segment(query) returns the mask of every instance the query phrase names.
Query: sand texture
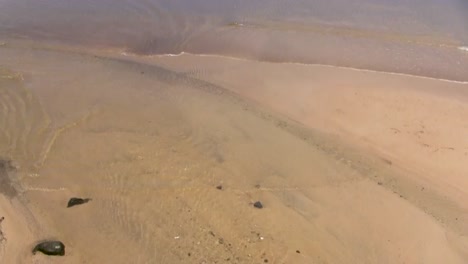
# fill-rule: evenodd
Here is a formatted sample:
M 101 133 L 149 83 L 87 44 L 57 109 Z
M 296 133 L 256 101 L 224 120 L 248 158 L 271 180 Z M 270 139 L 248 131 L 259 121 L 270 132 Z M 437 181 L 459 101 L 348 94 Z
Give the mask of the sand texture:
M 0 169 L 0 215 L 5 217 L 0 226 L 6 239 L 1 242 L 0 257 L 3 263 L 156 263 L 468 263 L 468 258 L 468 142 L 468 85 L 460 83 L 323 66 L 266 63 L 209 56 L 184 55 L 176 57 L 122 55 L 113 51 L 84 52 L 72 49 L 7 44 L 0 46 L 0 156 L 5 161 Z M 66 244 L 66 256 L 58 257 L 30 254 L 34 243 L 43 239 L 59 239 Z M 93 198 L 86 204 L 66 209 L 68 199 L 75 196 Z M 253 207 L 255 201 L 261 201 L 263 209 Z

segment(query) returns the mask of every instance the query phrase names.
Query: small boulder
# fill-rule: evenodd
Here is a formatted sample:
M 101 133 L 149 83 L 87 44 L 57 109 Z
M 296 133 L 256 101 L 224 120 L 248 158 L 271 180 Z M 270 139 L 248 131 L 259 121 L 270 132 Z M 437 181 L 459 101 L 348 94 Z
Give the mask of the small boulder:
M 44 253 L 43 254 L 54 256 L 64 256 L 65 254 L 65 245 L 60 241 L 44 241 L 39 243 L 38 243 L 34 248 L 32 252 L 35 255 L 37 251 Z
M 263 208 L 263 204 L 259 201 L 256 202 L 252 205 L 256 208 L 261 209 Z
M 76 205 L 80 205 L 88 202 L 92 200 L 89 198 L 78 198 L 74 197 L 70 199 L 67 206 L 68 208 Z

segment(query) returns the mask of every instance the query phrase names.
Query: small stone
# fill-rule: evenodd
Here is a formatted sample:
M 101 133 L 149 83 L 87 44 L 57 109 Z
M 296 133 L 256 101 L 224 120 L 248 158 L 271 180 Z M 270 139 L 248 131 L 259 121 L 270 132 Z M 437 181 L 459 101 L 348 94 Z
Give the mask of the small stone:
M 32 252 L 34 255 L 38 251 L 43 253 L 44 254 L 54 256 L 64 256 L 65 254 L 65 245 L 60 241 L 44 241 L 42 242 L 37 244 L 34 248 Z
M 215 187 L 219 190 L 222 190 L 223 188 L 223 186 L 221 185 L 219 185 Z
M 378 185 L 383 185 L 383 183 L 382 182 L 378 182 Z
M 190 251 L 188 254 L 189 258 L 191 255 Z
M 300 254 L 301 252 L 298 250 L 296 250 L 296 253 Z
M 263 204 L 259 201 L 256 202 L 252 205 L 256 208 L 261 209 L 263 208 Z
M 264 259 L 264 262 L 267 263 L 268 263 L 268 259 Z
M 78 198 L 74 197 L 70 199 L 67 206 L 68 208 L 76 205 L 80 205 L 88 202 L 92 200 L 89 198 Z
M 261 187 L 261 185 L 260 184 L 256 184 L 254 187 L 258 189 L 262 188 Z

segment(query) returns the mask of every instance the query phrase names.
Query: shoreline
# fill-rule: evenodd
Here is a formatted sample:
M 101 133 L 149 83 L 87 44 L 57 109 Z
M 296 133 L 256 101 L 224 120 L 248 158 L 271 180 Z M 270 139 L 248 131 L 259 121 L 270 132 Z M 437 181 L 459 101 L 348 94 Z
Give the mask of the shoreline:
M 162 54 L 140 55 L 140 54 L 123 51 L 120 54 L 127 57 L 140 58 L 158 58 L 171 57 L 188 56 L 205 57 L 220 58 L 243 61 L 252 62 L 272 64 L 298 65 L 308 67 L 325 67 L 338 69 L 342 69 L 360 72 L 375 73 L 409 77 L 439 81 L 451 83 L 462 84 L 468 84 L 468 79 L 467 81 L 463 81 L 447 79 L 428 76 L 420 75 L 416 75 L 408 73 L 393 72 L 376 70 L 363 68 L 357 68 L 349 66 L 343 66 L 330 64 L 312 63 L 307 63 L 284 61 L 278 62 L 274 61 L 262 60 L 256 60 L 248 58 L 230 56 L 228 55 L 213 54 L 193 53 L 183 51 L 179 53 L 173 54 Z
M 139 54 L 125 48 L 102 46 L 87 47 L 83 45 L 75 45 L 60 41 L 50 41 L 26 39 L 8 38 L 6 39 L 0 39 L 0 47 L 10 47 L 14 48 L 15 45 L 25 45 L 28 47 L 48 50 L 49 49 L 57 51 L 74 52 L 91 55 L 94 54 L 103 54 L 112 58 L 121 55 L 121 56 L 145 60 L 149 58 L 189 56 L 208 57 L 230 59 L 234 60 L 255 62 L 260 63 L 286 65 L 298 65 L 308 67 L 326 67 L 349 70 L 360 72 L 376 73 L 417 78 L 440 81 L 459 84 L 468 84 L 468 79 L 464 80 L 460 80 L 436 77 L 429 75 L 421 75 L 403 72 L 380 70 L 368 68 L 363 68 L 337 64 L 317 63 L 310 63 L 290 61 L 281 61 L 254 59 L 247 57 L 226 55 L 222 54 L 197 53 L 182 51 L 178 53 L 156 54 Z M 467 56 L 467 47 L 463 46 L 455 47 L 454 50 L 459 53 L 461 57 Z M 13 42 L 13 45 L 8 44 Z

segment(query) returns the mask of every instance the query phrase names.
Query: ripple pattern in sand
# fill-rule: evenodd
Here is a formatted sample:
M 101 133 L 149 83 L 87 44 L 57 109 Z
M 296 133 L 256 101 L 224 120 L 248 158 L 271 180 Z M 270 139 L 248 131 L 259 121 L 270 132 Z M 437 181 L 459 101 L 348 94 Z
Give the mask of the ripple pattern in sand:
M 37 97 L 30 91 L 25 86 L 23 78 L 20 73 L 0 69 L 0 156 L 15 160 L 25 167 L 32 168 L 38 165 L 43 160 L 45 143 L 49 140 L 51 133 L 51 122 Z

